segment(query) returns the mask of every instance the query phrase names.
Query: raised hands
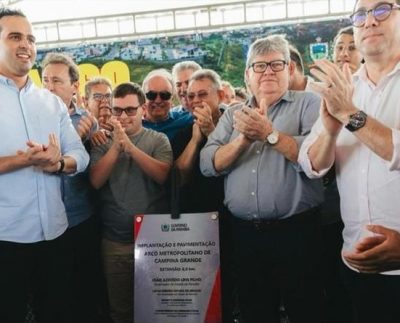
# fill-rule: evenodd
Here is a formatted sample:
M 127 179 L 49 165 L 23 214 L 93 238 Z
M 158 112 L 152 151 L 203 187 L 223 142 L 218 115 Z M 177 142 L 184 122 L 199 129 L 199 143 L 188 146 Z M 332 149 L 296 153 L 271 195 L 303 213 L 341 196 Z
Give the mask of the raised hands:
M 247 138 L 253 141 L 258 140 L 263 141 L 273 130 L 271 121 L 266 117 L 266 108 L 267 110 L 266 102 L 263 98 L 258 106 L 255 110 L 249 107 L 244 107 L 240 110 L 234 111 L 234 128 L 241 133 Z
M 320 60 L 315 62 L 316 68 L 312 68 L 310 71 L 312 75 L 319 79 L 323 83 L 311 83 L 310 85 L 312 89 L 320 94 L 323 99 L 326 112 L 341 123 L 346 124 L 350 115 L 358 111 L 353 104 L 352 99 L 354 88 L 352 84 L 352 76 L 351 71 L 347 63 L 343 65 L 343 70 L 333 63 L 326 60 Z
M 126 133 L 124 129 L 119 121 L 115 119 L 111 119 L 110 123 L 112 124 L 114 130 L 113 131 L 113 140 L 114 138 L 113 144 L 114 148 L 117 148 L 120 152 L 124 152 L 129 153 L 133 145 L 133 144 Z
M 55 134 L 51 133 L 49 136 L 49 141 L 47 145 L 37 143 L 33 141 L 28 141 L 27 143 L 28 149 L 24 152 L 19 151 L 18 154 L 25 154 L 25 156 L 31 165 L 38 167 L 46 172 L 56 172 L 59 166 L 59 162 L 61 158 L 61 154 L 59 142 Z
M 107 143 L 109 137 L 111 137 L 111 132 L 115 129 L 110 121 L 110 117 L 107 115 L 103 115 L 105 116 L 100 116 L 98 119 L 100 130 L 91 135 L 91 145 L 93 146 L 97 146 L 102 145 Z
M 91 130 L 96 121 L 95 117 L 89 114 L 88 116 L 82 116 L 82 117 L 79 121 L 78 128 L 77 126 L 77 131 L 80 137 L 83 141 L 86 140 L 89 136 Z
M 325 129 L 330 136 L 335 137 L 338 135 L 343 127 L 343 124 L 333 116 L 332 116 L 328 110 L 327 105 L 327 104 L 324 98 L 321 101 L 320 112 L 320 116 Z
M 201 131 L 204 136 L 208 137 L 208 136 L 215 128 L 215 127 L 212 116 L 212 112 L 210 106 L 205 102 L 200 102 L 201 106 L 195 107 L 193 111 L 193 114 L 195 118 L 195 124 L 197 124 Z

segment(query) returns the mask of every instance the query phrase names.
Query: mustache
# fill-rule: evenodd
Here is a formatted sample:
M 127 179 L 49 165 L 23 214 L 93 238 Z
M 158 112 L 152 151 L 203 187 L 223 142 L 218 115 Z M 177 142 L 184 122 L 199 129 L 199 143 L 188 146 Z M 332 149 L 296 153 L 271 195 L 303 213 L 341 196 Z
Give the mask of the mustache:
M 150 102 L 152 103 L 148 103 L 148 107 L 152 108 L 163 107 L 167 107 L 169 103 L 167 102 Z

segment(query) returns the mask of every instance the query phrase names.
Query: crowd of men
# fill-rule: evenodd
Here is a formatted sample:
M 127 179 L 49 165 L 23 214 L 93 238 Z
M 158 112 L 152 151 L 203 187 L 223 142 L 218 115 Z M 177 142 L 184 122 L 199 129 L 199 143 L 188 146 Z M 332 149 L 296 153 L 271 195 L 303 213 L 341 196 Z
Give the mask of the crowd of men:
M 134 268 L 133 214 L 170 213 L 168 184 L 172 168 L 179 174 L 180 211 L 187 213 L 220 211 L 223 322 L 233 322 L 234 318 L 244 323 L 281 322 L 283 308 L 289 322 L 400 322 L 400 203 L 400 103 L 398 91 L 400 87 L 400 0 L 357 0 L 350 18 L 352 26 L 340 30 L 334 40 L 334 61 L 316 60 L 307 77 L 301 55 L 282 35 L 271 35 L 256 40 L 249 48 L 244 75 L 246 90 L 235 89 L 215 72 L 191 61 L 177 62 L 171 72 L 164 69 L 152 70 L 140 85 L 129 82 L 113 86 L 107 78 L 97 77 L 86 82 L 84 94 L 79 93 L 79 68 L 68 55 L 50 52 L 41 64 L 43 89 L 35 87 L 28 75 L 36 59 L 35 39 L 30 23 L 22 11 L 0 8 L 0 135 L 3 140 L 0 146 L 0 322 L 24 322 L 29 306 L 37 322 L 133 322 Z

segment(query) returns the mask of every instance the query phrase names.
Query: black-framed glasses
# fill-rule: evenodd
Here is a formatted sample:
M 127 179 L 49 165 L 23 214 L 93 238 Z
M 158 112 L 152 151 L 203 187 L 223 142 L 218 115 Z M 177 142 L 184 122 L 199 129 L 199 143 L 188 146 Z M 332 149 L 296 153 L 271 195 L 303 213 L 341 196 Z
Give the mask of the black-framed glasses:
M 284 60 L 274 60 L 269 62 L 263 61 L 255 62 L 250 65 L 255 73 L 264 73 L 267 69 L 269 65 L 271 69 L 274 72 L 279 72 L 283 70 L 284 70 L 285 66 L 288 63 Z
M 172 96 L 172 93 L 167 91 L 159 91 L 161 92 L 153 91 L 147 91 L 145 95 L 148 100 L 151 101 L 155 101 L 157 97 L 158 96 L 159 96 L 161 100 L 166 101 L 170 100 Z
M 193 101 L 196 97 L 197 96 L 199 100 L 203 100 L 207 98 L 209 94 L 209 92 L 205 91 L 200 91 L 196 93 L 195 92 L 191 92 L 187 94 L 187 97 L 188 101 Z
M 391 14 L 392 10 L 400 10 L 400 5 L 393 3 L 380 3 L 373 8 L 368 10 L 366 9 L 360 9 L 356 11 L 351 15 L 350 14 L 350 18 L 352 25 L 359 28 L 364 26 L 367 18 L 369 13 L 371 13 L 375 20 L 379 21 L 383 21 L 387 19 Z
M 127 116 L 134 116 L 136 115 L 138 110 L 141 106 L 140 105 L 135 107 L 134 106 L 130 106 L 125 108 L 116 107 L 112 107 L 111 110 L 113 116 L 121 116 L 124 111 Z
M 92 97 L 94 100 L 99 102 L 103 100 L 110 101 L 111 99 L 111 95 L 112 97 L 111 93 L 104 94 L 98 93 L 94 93 L 92 96 Z

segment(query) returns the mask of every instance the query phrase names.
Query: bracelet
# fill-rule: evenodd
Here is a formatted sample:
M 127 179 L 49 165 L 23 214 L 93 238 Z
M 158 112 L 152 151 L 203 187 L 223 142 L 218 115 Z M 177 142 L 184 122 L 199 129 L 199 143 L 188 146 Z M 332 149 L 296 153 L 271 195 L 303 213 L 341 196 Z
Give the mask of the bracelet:
M 62 158 L 58 161 L 60 162 L 60 167 L 54 174 L 58 175 L 62 174 L 63 170 L 64 170 L 65 164 L 64 158 Z

